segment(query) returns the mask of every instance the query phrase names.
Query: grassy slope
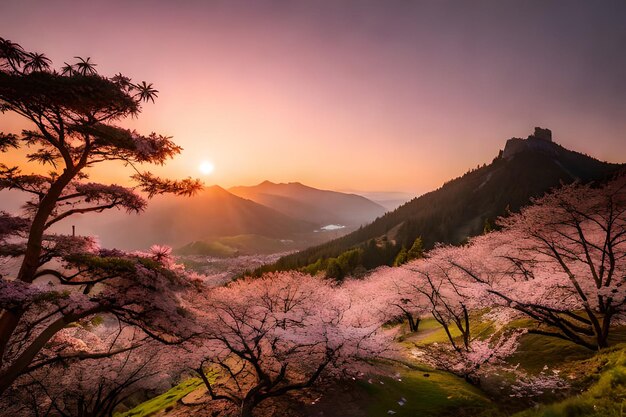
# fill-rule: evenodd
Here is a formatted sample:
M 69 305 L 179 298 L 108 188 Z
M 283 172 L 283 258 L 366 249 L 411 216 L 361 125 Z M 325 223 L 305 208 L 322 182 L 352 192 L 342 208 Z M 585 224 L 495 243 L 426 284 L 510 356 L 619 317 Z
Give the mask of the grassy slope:
M 560 370 L 561 374 L 570 379 L 573 387 L 581 391 L 580 395 L 553 404 L 536 407 L 514 415 L 518 417 L 539 417 L 626 416 L 626 342 L 626 327 L 614 328 L 611 340 L 615 347 L 599 354 L 569 342 L 555 338 L 532 334 L 524 334 L 517 352 L 508 359 L 511 364 L 520 364 L 521 368 L 531 373 L 540 373 L 546 366 L 550 370 Z M 447 336 L 439 324 L 432 319 L 425 319 L 420 325 L 420 330 L 417 334 L 406 337 L 403 343 L 407 346 L 447 342 Z M 494 329 L 489 323 L 473 320 L 472 331 L 474 335 L 488 334 Z M 494 408 L 477 401 L 476 405 L 481 405 L 480 411 L 470 415 L 488 415 Z M 529 325 L 527 320 L 514 323 L 515 327 L 525 327 Z M 454 338 L 459 336 L 458 331 L 452 331 Z M 428 400 L 437 403 L 437 396 Z M 501 379 L 495 378 L 492 382 L 498 383 Z M 454 392 L 454 386 L 445 388 Z M 428 411 L 419 411 L 428 416 Z
M 126 412 L 122 413 L 116 413 L 113 417 L 146 417 L 154 414 L 162 410 L 165 410 L 176 405 L 177 401 L 184 397 L 195 390 L 201 387 L 204 383 L 198 378 L 190 378 L 175 386 L 166 392 L 149 400 Z
M 571 377 L 574 387 L 581 390 L 581 394 L 552 405 L 545 405 L 518 413 L 514 417 L 533 417 L 624 416 L 621 403 L 626 399 L 626 344 L 622 343 L 626 338 L 626 327 L 614 330 L 613 340 L 617 346 L 598 354 L 563 340 L 531 334 L 524 335 L 519 350 L 509 359 L 512 364 L 518 364 L 530 373 L 539 373 L 546 365 L 551 369 L 560 369 L 562 375 Z M 364 393 L 359 404 L 353 404 L 369 416 L 387 415 L 390 410 L 397 416 L 455 416 L 500 417 L 508 414 L 504 412 L 480 390 L 453 375 L 424 367 L 414 363 L 407 366 L 398 365 L 391 369 L 386 365 L 381 365 L 379 374 L 357 382 L 355 389 Z M 146 417 L 175 406 L 177 401 L 202 385 L 200 379 L 192 378 L 162 394 L 117 417 Z M 420 331 L 416 334 L 406 336 L 400 344 L 408 349 L 416 345 L 447 342 L 447 336 L 439 324 L 433 319 L 424 319 L 420 324 Z M 478 337 L 494 332 L 491 323 L 473 320 L 472 333 Z M 523 327 L 529 324 L 521 320 L 516 326 Z M 403 406 L 398 403 L 402 398 L 407 399 Z M 352 405 L 342 404 L 343 408 Z M 454 337 L 459 334 L 453 331 Z
M 381 377 L 372 381 L 374 383 L 364 382 L 360 383 L 368 393 L 370 400 L 368 415 L 373 416 L 387 415 L 390 410 L 394 412 L 396 416 L 478 416 L 501 416 L 495 404 L 482 392 L 462 379 L 448 373 L 430 369 L 419 364 L 409 364 L 410 369 L 398 368 L 399 378 Z M 418 333 L 403 337 L 402 344 L 406 349 L 416 345 L 423 345 L 433 343 L 445 343 L 449 340 L 444 330 L 438 322 L 431 318 L 421 320 Z M 473 333 L 478 336 L 492 332 L 491 323 L 474 321 L 476 324 L 472 326 Z M 451 332 L 454 338 L 460 336 L 459 331 L 451 328 Z M 402 398 L 406 399 L 406 403 L 402 406 L 398 402 Z
M 415 334 L 404 337 L 403 340 L 407 343 L 416 343 L 422 345 L 434 343 L 448 343 L 448 338 L 442 326 L 433 318 L 425 318 L 427 319 L 422 319 L 419 325 L 419 331 Z M 471 320 L 471 331 L 472 337 L 477 337 L 488 336 L 494 329 L 490 322 L 475 320 Z M 450 326 L 449 329 L 453 337 L 456 338 L 460 337 L 460 332 L 454 326 Z
M 386 415 L 389 410 L 395 411 L 397 416 L 417 416 L 430 417 L 451 415 L 462 416 L 480 416 L 489 417 L 497 415 L 495 405 L 478 390 L 461 379 L 449 374 L 424 368 L 413 367 L 412 369 L 403 369 L 397 373 L 399 377 L 379 376 L 373 376 L 370 381 L 364 380 L 357 383 L 359 389 L 366 393 L 364 404 L 360 404 L 368 416 L 375 416 Z M 148 417 L 161 411 L 173 408 L 179 400 L 195 390 L 202 387 L 202 382 L 197 378 L 191 378 L 174 387 L 165 393 L 151 399 L 124 413 L 118 413 L 114 417 Z M 398 401 L 404 397 L 407 401 L 404 406 L 398 405 Z M 466 414 L 459 413 L 459 409 L 466 410 Z
M 560 366 L 572 362 L 587 359 L 593 356 L 594 352 L 570 342 L 555 338 L 532 334 L 526 334 L 521 338 L 520 345 L 516 353 L 509 357 L 507 361 L 513 364 L 520 363 L 523 368 L 529 372 L 534 373 L 541 371 L 546 366 L 551 368 Z
M 398 373 L 399 378 L 383 377 L 360 383 L 367 393 L 369 398 L 367 410 L 367 416 L 379 416 L 386 415 L 390 410 L 394 412 L 396 416 L 458 416 L 496 416 L 497 412 L 495 406 L 482 392 L 461 379 L 447 373 L 435 371 L 404 370 Z M 406 401 L 403 406 L 399 403 L 403 397 Z
M 578 395 L 550 405 L 543 405 L 518 413 L 513 417 L 623 417 L 626 413 L 626 345 L 620 344 L 587 360 L 578 363 L 577 370 L 593 382 L 591 387 Z
M 229 257 L 237 255 L 237 250 L 218 241 L 205 242 L 203 241 L 197 241 L 188 244 L 180 248 L 175 250 L 175 254 L 180 255 L 198 255 L 220 257 Z
M 390 372 L 386 366 L 381 367 L 381 374 L 392 375 L 397 371 L 400 378 L 380 375 L 373 375 L 371 379 L 357 382 L 357 389 L 362 390 L 367 396 L 359 406 L 370 416 L 387 415 L 388 410 L 394 410 L 396 416 L 418 416 L 429 417 L 453 415 L 458 416 L 480 416 L 489 417 L 498 415 L 496 407 L 482 392 L 456 376 L 424 367 L 413 365 L 409 367 L 400 366 Z M 116 415 L 115 417 L 146 417 L 175 406 L 178 400 L 201 386 L 201 380 L 192 378 L 171 389 L 165 393 L 146 402 L 125 413 Z M 444 342 L 446 337 L 444 331 L 435 320 L 427 319 L 422 321 L 420 335 L 428 335 L 428 340 Z M 403 396 L 407 401 L 402 407 L 397 403 Z
M 298 248 L 298 244 L 293 241 L 277 239 L 253 234 L 242 234 L 242 235 L 222 237 L 203 241 L 195 241 L 175 250 L 175 254 L 180 255 L 198 255 L 220 257 L 230 257 L 238 255 L 257 254 L 269 254 L 283 252 L 293 250 Z
M 132 409 L 122 413 L 116 413 L 113 417 L 147 417 L 155 414 L 163 410 L 168 410 L 174 408 L 179 400 L 196 390 L 204 386 L 201 378 L 189 378 L 162 394 L 140 404 Z M 210 381 L 214 381 L 214 374 L 208 372 L 207 376 Z

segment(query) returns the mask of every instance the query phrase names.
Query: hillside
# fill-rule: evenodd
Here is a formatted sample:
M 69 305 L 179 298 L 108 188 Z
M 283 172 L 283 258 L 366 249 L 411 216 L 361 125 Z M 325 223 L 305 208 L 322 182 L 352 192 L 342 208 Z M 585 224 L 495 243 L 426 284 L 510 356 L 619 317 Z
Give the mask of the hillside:
M 193 242 L 219 237 L 252 234 L 277 239 L 293 239 L 305 234 L 311 234 L 317 226 L 312 223 L 292 218 L 255 202 L 238 197 L 218 186 L 211 186 L 190 198 L 162 198 L 153 200 L 144 214 L 119 216 L 104 227 L 99 227 L 94 232 L 104 244 L 127 249 L 145 248 L 155 243 L 180 246 Z
M 319 190 L 296 183 L 271 185 L 265 182 L 261 189 L 274 188 L 283 195 L 257 194 L 258 203 L 251 198 L 253 191 L 247 192 L 248 197 L 240 197 L 216 185 L 206 188 L 195 196 L 187 197 L 158 196 L 149 203 L 147 210 L 139 215 L 116 211 L 110 211 L 97 215 L 87 214 L 60 222 L 52 228 L 56 232 L 67 233 L 72 231 L 72 225 L 78 234 L 97 236 L 103 246 L 125 249 L 144 249 L 156 243 L 169 245 L 179 249 L 179 253 L 215 256 L 231 256 L 241 254 L 265 254 L 299 250 L 328 241 L 356 230 L 361 224 L 374 219 L 385 211 L 382 207 L 365 198 L 351 194 Z M 323 228 L 333 224 L 341 224 L 340 228 Z M 350 219 L 350 213 L 355 213 L 356 221 Z M 332 210 L 336 202 L 338 209 Z M 257 187 L 237 187 L 244 189 Z
M 332 224 L 339 224 L 347 226 L 359 226 L 370 222 L 385 213 L 385 208 L 364 197 L 358 195 L 318 189 L 307 186 L 297 182 L 287 183 L 273 183 L 269 181 L 265 181 L 257 185 L 232 187 L 228 191 L 240 197 L 248 199 L 273 209 L 293 218 L 300 219 L 315 223 L 321 226 Z
M 274 254 L 291 251 L 298 249 L 302 249 L 302 243 L 286 239 L 270 238 L 265 236 L 250 234 L 243 235 L 220 237 L 207 241 L 195 241 L 188 244 L 175 250 L 175 254 L 180 255 L 199 255 L 219 257 L 227 257 L 245 255 Z
M 495 218 L 510 210 L 515 211 L 527 204 L 530 200 L 563 183 L 604 179 L 625 166 L 621 164 L 609 164 L 580 153 L 569 150 L 553 142 L 550 130 L 537 128 L 534 134 L 525 139 L 513 138 L 507 141 L 505 148 L 491 163 L 448 182 L 438 189 L 414 199 L 370 224 L 340 238 L 282 258 L 274 265 L 265 269 L 287 269 L 300 268 L 324 259 L 335 257 L 352 248 L 360 247 L 364 249 L 360 263 L 367 268 L 390 263 L 403 246 L 410 247 L 417 236 L 421 236 L 426 250 L 438 242 L 457 244 L 472 236 L 482 232 L 486 222 L 492 224 Z

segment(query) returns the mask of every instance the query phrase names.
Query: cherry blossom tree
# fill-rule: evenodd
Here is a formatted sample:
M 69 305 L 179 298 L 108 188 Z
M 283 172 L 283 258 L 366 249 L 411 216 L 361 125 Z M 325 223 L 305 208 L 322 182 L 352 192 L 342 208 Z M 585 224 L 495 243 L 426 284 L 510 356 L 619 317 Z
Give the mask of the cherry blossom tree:
M 407 312 L 416 317 L 432 315 L 445 331 L 448 342 L 417 345 L 412 351 L 413 356 L 429 365 L 455 374 L 478 386 L 483 374 L 504 364 L 504 359 L 515 352 L 524 330 L 507 330 L 504 325 L 513 318 L 506 309 L 499 308 L 494 302 L 498 299 L 488 292 L 483 284 L 474 281 L 451 263 L 465 252 L 465 247 L 439 246 L 420 259 L 395 268 L 379 268 L 363 280 L 349 280 L 342 286 L 369 307 L 369 311 L 382 321 L 387 321 L 394 317 L 405 316 Z M 490 335 L 472 333 L 471 326 L 478 317 L 483 321 L 492 322 L 496 332 Z M 488 313 L 484 313 L 489 307 L 493 307 Z
M 399 316 L 421 317 L 429 314 L 442 326 L 449 343 L 433 343 L 416 347 L 413 351 L 414 356 L 427 364 L 463 377 L 472 384 L 479 384 L 482 373 L 501 365 L 506 357 L 515 351 L 520 337 L 525 331 L 513 331 L 504 328 L 504 324 L 512 319 L 511 315 L 497 306 L 497 297 L 490 293 L 487 286 L 472 279 L 454 263 L 467 253 L 467 248 L 441 245 L 426 254 L 422 259 L 415 260 L 400 267 L 376 269 L 366 280 L 348 281 L 345 285 L 360 298 L 365 296 L 365 303 L 383 320 Z M 481 321 L 492 321 L 497 332 L 491 335 L 472 334 L 472 324 L 479 316 Z
M 481 376 L 493 370 L 498 366 L 506 365 L 505 359 L 514 353 L 519 345 L 520 337 L 526 332 L 523 330 L 508 331 L 504 334 L 494 335 L 484 339 L 475 338 L 470 341 L 465 349 L 459 349 L 450 344 L 434 343 L 413 349 L 412 354 L 419 360 L 436 368 L 447 371 L 463 378 L 468 382 L 474 385 L 480 385 Z
M 176 361 L 163 350 L 160 345 L 132 327 L 101 324 L 95 326 L 79 326 L 63 329 L 54 336 L 43 353 L 48 360 L 30 368 L 29 372 L 18 379 L 5 398 L 3 408 L 8 414 L 24 416 L 62 416 L 109 417 L 131 396 L 137 393 L 153 392 L 167 388 L 172 380 L 170 372 L 177 373 Z
M 522 312 L 540 324 L 533 332 L 565 339 L 592 349 L 607 347 L 612 320 L 623 316 L 626 296 L 626 178 L 622 176 L 602 186 L 572 184 L 564 187 L 539 199 L 519 213 L 498 220 L 503 230 L 475 238 L 452 264 L 476 282 L 485 285 L 490 293 L 498 297 L 501 303 Z
M 116 161 L 132 168 L 139 188 L 149 197 L 166 192 L 187 196 L 202 187 L 199 182 L 189 179 L 178 181 L 160 178 L 148 172 L 138 171 L 142 164 L 163 164 L 182 150 L 168 137 L 154 133 L 145 136 L 116 125 L 122 119 L 139 116 L 142 102 L 155 99 L 157 91 L 148 83 L 135 84 L 121 74 L 110 78 L 97 74 L 94 64 L 88 59 L 64 67 L 62 73 L 52 69 L 50 61 L 45 56 L 25 51 L 21 46 L 0 38 L 0 111 L 14 113 L 23 117 L 32 126 L 20 134 L 0 133 L 0 151 L 20 153 L 26 149 L 28 162 L 41 164 L 43 169 L 32 173 L 23 173 L 20 167 L 0 163 L 0 189 L 18 190 L 31 197 L 21 215 L 0 214 L 1 256 L 19 257 L 21 266 L 15 275 L 2 277 L 0 297 L 0 394 L 27 369 L 47 343 L 65 326 L 100 313 L 116 314 L 122 321 L 140 326 L 149 334 L 164 341 L 169 340 L 167 322 L 181 316 L 180 300 L 177 295 L 186 284 L 181 276 L 153 257 L 127 254 L 99 249 L 90 238 L 50 234 L 50 226 L 73 215 L 115 209 L 141 213 L 147 201 L 133 189 L 116 185 L 88 182 L 88 169 L 100 163 Z M 41 282 L 47 279 L 50 285 Z
M 0 387 L 4 392 L 18 377 L 50 362 L 45 350 L 57 333 L 71 324 L 82 324 L 90 321 L 96 316 L 113 317 L 121 322 L 141 330 L 146 336 L 165 344 L 174 344 L 182 342 L 197 332 L 187 295 L 200 289 L 193 282 L 162 259 L 163 254 L 159 250 L 152 258 L 146 254 L 127 254 L 116 251 L 99 250 L 87 255 L 82 247 L 79 252 L 65 254 L 59 267 L 39 278 L 33 283 L 4 279 L 0 281 L 0 307 L 4 309 L 21 308 L 24 312 L 5 352 L 5 361 L 0 371 Z M 93 353 L 93 360 L 102 356 L 98 353 Z
M 342 289 L 350 293 L 357 303 L 366 307 L 367 315 L 375 315 L 381 323 L 406 320 L 409 332 L 417 332 L 422 317 L 431 312 L 427 307 L 427 302 L 420 292 L 415 292 L 416 274 L 405 268 L 383 266 L 376 269 L 363 278 L 346 280 L 342 285 Z
M 454 259 L 465 249 L 452 246 L 438 246 L 421 259 L 415 260 L 400 267 L 380 269 L 374 272 L 371 281 L 380 283 L 376 295 L 385 305 L 385 312 L 399 312 L 408 319 L 410 332 L 418 330 L 419 317 L 429 314 L 440 324 L 445 331 L 453 348 L 457 350 L 468 350 L 471 339 L 470 319 L 472 310 L 482 309 L 491 305 L 490 295 L 483 290 L 484 286 L 469 279 L 449 262 Z M 461 346 L 453 335 L 452 327 L 462 335 Z M 380 296 L 381 292 L 387 296 Z
M 425 302 L 434 318 L 444 329 L 452 347 L 457 351 L 464 349 L 469 352 L 471 336 L 469 303 L 472 299 L 466 297 L 461 293 L 462 289 L 461 282 L 455 281 L 451 274 L 451 267 L 444 262 L 440 262 L 440 256 L 435 249 L 427 261 L 415 264 L 409 268 L 416 274 L 415 280 L 410 284 L 415 294 Z M 452 335 L 450 327 L 452 325 L 461 333 L 463 346 L 459 346 Z M 438 252 L 444 252 L 443 247 Z
M 203 379 L 211 399 L 227 401 L 237 408 L 240 416 L 252 416 L 254 408 L 265 401 L 294 391 L 306 389 L 326 378 L 340 376 L 361 360 L 381 354 L 386 348 L 385 337 L 379 334 L 380 321 L 364 319 L 362 312 L 351 311 L 351 300 L 348 293 L 334 288 L 322 278 L 295 273 L 279 273 L 256 279 L 241 280 L 209 292 L 203 309 L 207 314 L 203 321 L 205 330 L 201 339 L 197 339 L 190 350 L 201 357 L 195 366 L 196 373 Z M 212 370 L 215 379 L 206 376 Z

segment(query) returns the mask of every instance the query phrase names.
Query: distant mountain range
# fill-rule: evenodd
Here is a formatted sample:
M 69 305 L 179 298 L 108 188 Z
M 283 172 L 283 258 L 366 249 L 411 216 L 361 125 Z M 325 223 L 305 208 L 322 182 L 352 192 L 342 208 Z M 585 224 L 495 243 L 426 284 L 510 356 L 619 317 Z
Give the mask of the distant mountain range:
M 209 186 L 194 196 L 187 198 L 177 198 L 167 197 L 156 199 L 149 205 L 145 213 L 138 216 L 129 216 L 119 219 L 115 229 L 111 231 L 111 240 L 118 236 L 129 248 L 145 248 L 156 242 L 177 247 L 198 240 L 209 240 L 221 237 L 248 234 L 255 234 L 277 239 L 309 233 L 316 228 L 316 224 L 289 217 L 270 208 L 232 194 L 218 186 Z M 103 240 L 108 240 L 107 231 L 103 231 L 99 234 Z
M 237 196 L 248 199 L 273 209 L 293 218 L 300 219 L 315 223 L 321 226 L 332 224 L 339 224 L 345 226 L 359 226 L 370 222 L 377 217 L 382 215 L 387 211 L 384 207 L 359 195 L 316 189 L 297 182 L 287 183 L 274 183 L 267 180 L 255 186 L 246 186 L 232 187 L 228 191 Z
M 312 246 L 354 230 L 360 225 L 370 222 L 385 212 L 383 207 L 361 196 L 331 191 L 319 190 L 299 183 L 277 184 L 266 181 L 256 186 L 246 187 L 235 187 L 228 191 L 218 186 L 207 187 L 196 195 L 188 198 L 182 197 L 160 196 L 151 201 L 146 211 L 139 215 L 128 215 L 121 213 L 105 213 L 94 216 L 87 215 L 60 223 L 58 229 L 67 232 L 70 224 L 75 224 L 79 233 L 97 235 L 104 246 L 126 249 L 139 249 L 146 248 L 155 243 L 166 244 L 178 248 L 178 253 L 224 256 L 239 254 L 285 252 Z M 337 227 L 323 228 L 329 224 Z
M 353 248 L 361 248 L 361 258 L 358 262 L 366 268 L 392 263 L 395 256 L 403 246 L 409 248 L 417 237 L 421 237 L 426 249 L 431 248 L 437 242 L 456 244 L 482 232 L 486 224 L 492 224 L 497 216 L 504 215 L 508 210 L 516 211 L 530 202 L 531 198 L 539 196 L 562 183 L 570 183 L 577 180 L 585 182 L 605 179 L 623 169 L 625 165 L 602 162 L 591 157 L 565 148 L 552 141 L 551 132 L 547 129 L 536 128 L 534 133 L 525 139 L 513 138 L 507 141 L 504 149 L 490 164 L 471 171 L 461 177 L 448 182 L 438 189 L 414 199 L 379 218 L 370 224 L 342 237 L 282 258 L 274 265 L 268 267 L 263 270 L 302 268 L 340 255 Z

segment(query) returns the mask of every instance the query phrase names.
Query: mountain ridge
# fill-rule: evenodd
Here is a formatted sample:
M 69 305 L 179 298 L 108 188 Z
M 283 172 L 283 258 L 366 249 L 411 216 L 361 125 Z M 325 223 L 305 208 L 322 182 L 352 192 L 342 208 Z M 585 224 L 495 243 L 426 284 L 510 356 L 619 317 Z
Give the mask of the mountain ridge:
M 156 243 L 169 245 L 179 249 L 195 244 L 197 248 L 209 248 L 208 253 L 238 254 L 265 253 L 274 249 L 281 252 L 302 249 L 356 229 L 356 226 L 348 226 L 338 231 L 324 231 L 321 227 L 331 224 L 341 223 L 342 219 L 330 212 L 326 213 L 328 223 L 321 223 L 318 218 L 310 222 L 305 216 L 297 218 L 252 200 L 235 195 L 220 185 L 207 185 L 196 195 L 189 197 L 158 196 L 150 202 L 145 212 L 140 215 L 130 215 L 119 212 L 109 212 L 99 216 L 85 215 L 61 222 L 53 229 L 60 232 L 68 230 L 73 224 L 80 234 L 96 235 L 104 246 L 129 250 L 144 249 Z M 307 206 L 298 200 L 275 196 L 283 200 L 282 205 L 291 205 L 301 212 L 306 212 Z M 315 194 L 318 190 L 298 182 L 288 184 Z M 278 185 L 264 180 L 261 184 L 273 186 Z M 266 242 L 268 248 L 259 248 Z
M 311 232 L 317 226 L 310 222 L 292 218 L 260 204 L 234 195 L 218 185 L 208 186 L 192 197 L 155 199 L 141 216 L 126 216 L 117 220 L 112 227 L 123 232 L 125 245 L 133 249 L 149 247 L 153 242 L 175 246 L 185 245 L 190 242 L 212 238 L 250 234 L 255 234 L 275 238 L 290 238 Z M 103 230 L 99 233 L 104 235 L 104 241 L 109 239 L 107 230 Z
M 367 223 L 384 214 L 387 210 L 382 206 L 360 195 L 314 188 L 298 182 L 276 183 L 266 180 L 256 185 L 230 187 L 228 191 L 240 197 L 249 199 L 263 205 L 270 207 L 291 217 L 310 220 L 321 226 L 329 224 L 341 224 L 347 226 L 359 226 Z
M 492 162 L 446 182 L 439 188 L 415 198 L 371 223 L 342 237 L 279 259 L 276 264 L 258 270 L 296 269 L 336 257 L 347 251 L 360 248 L 361 254 L 360 264 L 366 268 L 392 264 L 395 256 L 402 247 L 409 248 L 417 237 L 421 237 L 425 248 L 431 248 L 438 242 L 456 244 L 461 243 L 471 236 L 481 233 L 486 225 L 509 210 L 516 211 L 536 197 L 563 183 L 570 183 L 576 180 L 585 182 L 605 179 L 624 168 L 625 164 L 615 164 L 604 162 L 554 143 L 549 129 L 536 128 L 534 133 L 526 139 L 512 138 L 505 143 L 505 147 Z

